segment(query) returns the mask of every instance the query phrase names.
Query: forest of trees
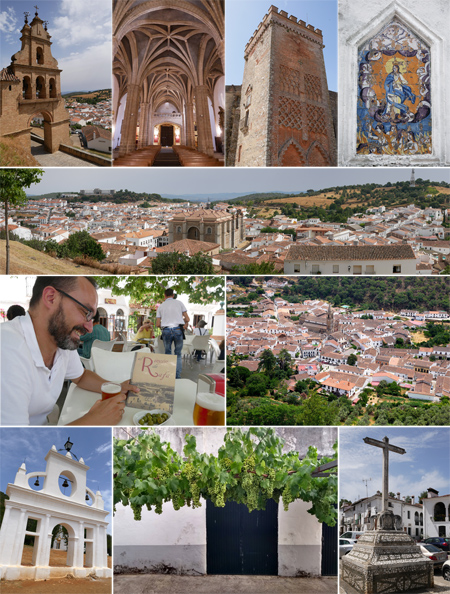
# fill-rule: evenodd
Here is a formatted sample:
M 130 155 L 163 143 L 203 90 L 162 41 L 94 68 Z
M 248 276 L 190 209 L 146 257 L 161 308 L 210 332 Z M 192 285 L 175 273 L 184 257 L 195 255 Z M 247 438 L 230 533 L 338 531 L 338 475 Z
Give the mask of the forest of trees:
M 397 312 L 403 309 L 416 309 L 420 311 L 433 310 L 439 310 L 450 311 L 449 295 L 450 291 L 450 280 L 446 277 L 434 277 L 425 279 L 419 276 L 392 278 L 394 277 L 368 277 L 355 279 L 350 277 L 327 277 L 304 277 L 293 280 L 276 295 L 286 299 L 292 303 L 299 303 L 309 299 L 321 299 L 329 301 L 335 306 L 347 305 L 356 307 L 360 309 L 389 309 Z M 248 287 L 253 280 L 253 277 L 237 277 L 232 280 L 237 286 Z
M 257 371 L 253 372 L 239 364 L 239 360 L 234 354 L 227 357 L 227 425 L 350 425 L 366 426 L 370 424 L 379 425 L 448 425 L 450 414 L 449 398 L 444 396 L 438 404 L 409 399 L 405 390 L 395 383 L 380 382 L 376 389 L 368 386 L 360 393 L 359 402 L 355 405 L 345 396 L 339 397 L 333 394 L 319 393 L 320 385 L 312 379 L 298 381 L 293 392 L 288 391 L 285 380 L 292 376 L 292 360 L 286 352 L 281 351 L 277 358 L 268 348 L 262 353 Z M 370 396 L 376 396 L 380 401 L 376 404 L 369 404 Z

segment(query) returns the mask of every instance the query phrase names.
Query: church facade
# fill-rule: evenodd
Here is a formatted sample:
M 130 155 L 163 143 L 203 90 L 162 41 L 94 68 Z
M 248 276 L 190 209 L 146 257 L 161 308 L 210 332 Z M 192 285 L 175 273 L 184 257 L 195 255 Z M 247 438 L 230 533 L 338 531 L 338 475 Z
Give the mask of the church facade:
M 34 117 L 41 114 L 44 121 L 44 146 L 50 153 L 56 152 L 61 144 L 69 144 L 69 117 L 64 106 L 64 101 L 61 95 L 60 72 L 57 60 L 52 56 L 50 36 L 47 29 L 47 24 L 39 18 L 37 10 L 32 21 L 28 24 L 28 16 L 25 16 L 25 22 L 21 32 L 21 50 L 14 54 L 10 65 L 0 71 L 0 137 L 12 138 L 23 148 L 31 150 L 30 138 L 31 124 Z
M 183 240 L 188 239 L 220 245 L 220 249 L 231 249 L 235 248 L 244 241 L 244 232 L 243 215 L 241 210 L 237 210 L 232 212 L 228 210 L 217 210 L 200 208 L 190 211 L 185 211 L 174 216 L 169 222 L 169 244 Z

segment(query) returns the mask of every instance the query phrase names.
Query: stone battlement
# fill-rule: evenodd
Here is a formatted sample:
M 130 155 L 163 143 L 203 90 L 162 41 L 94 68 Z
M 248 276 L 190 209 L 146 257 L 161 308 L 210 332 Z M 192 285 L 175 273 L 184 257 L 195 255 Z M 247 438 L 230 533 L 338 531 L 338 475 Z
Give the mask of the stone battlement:
M 283 10 L 279 10 L 275 5 L 271 5 L 267 13 L 264 17 L 245 47 L 245 53 L 261 32 L 267 27 L 274 16 L 281 17 L 287 21 L 285 25 L 292 26 L 292 30 L 313 33 L 319 36 L 322 41 L 322 30 L 317 28 L 310 24 L 306 24 L 306 22 L 292 15 L 288 16 L 287 12 Z M 298 25 L 294 29 L 293 25 Z

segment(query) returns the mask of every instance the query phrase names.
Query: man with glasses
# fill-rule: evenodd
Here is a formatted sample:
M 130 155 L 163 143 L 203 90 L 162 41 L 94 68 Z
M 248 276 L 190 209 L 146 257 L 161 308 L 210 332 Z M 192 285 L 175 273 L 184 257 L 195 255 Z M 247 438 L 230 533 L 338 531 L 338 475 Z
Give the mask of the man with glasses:
M 105 380 L 93 372 L 83 368 L 77 350 L 81 342 L 81 337 L 93 330 L 93 319 L 97 310 L 97 294 L 95 281 L 88 277 L 44 277 L 37 277 L 32 293 L 28 313 L 0 326 L 1 364 L 1 393 L 0 408 L 2 425 L 41 425 L 47 423 L 47 417 L 52 411 L 61 392 L 64 380 L 71 380 L 80 388 L 100 393 L 102 384 Z M 98 400 L 87 414 L 70 424 L 77 425 L 115 425 L 121 420 L 125 406 L 126 392 L 130 390 L 138 392 L 138 388 L 130 385 L 128 381 L 122 383 L 122 393 L 105 401 Z

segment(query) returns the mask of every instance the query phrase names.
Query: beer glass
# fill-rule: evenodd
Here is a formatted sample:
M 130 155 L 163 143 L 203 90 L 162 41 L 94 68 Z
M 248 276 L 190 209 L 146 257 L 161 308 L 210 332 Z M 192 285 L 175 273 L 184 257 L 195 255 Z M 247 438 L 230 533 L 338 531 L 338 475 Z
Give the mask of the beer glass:
M 225 423 L 225 399 L 223 396 L 213 393 L 205 392 L 197 393 L 193 416 L 195 426 L 214 426 L 218 425 L 223 426 Z
M 101 385 L 102 400 L 106 400 L 119 394 L 122 392 L 122 388 L 120 384 L 115 383 L 111 382 L 106 382 Z

